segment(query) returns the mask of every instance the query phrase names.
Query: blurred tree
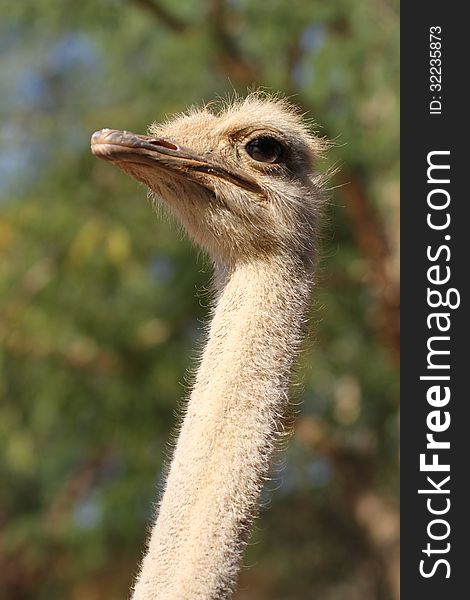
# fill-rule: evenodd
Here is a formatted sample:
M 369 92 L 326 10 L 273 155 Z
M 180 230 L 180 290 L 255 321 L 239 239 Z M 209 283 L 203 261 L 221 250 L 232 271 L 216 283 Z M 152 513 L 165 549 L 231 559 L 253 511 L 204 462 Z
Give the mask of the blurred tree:
M 106 126 L 144 131 L 149 121 L 214 98 L 259 85 L 291 95 L 336 143 L 324 168 L 340 167 L 332 182 L 323 243 L 323 260 L 312 320 L 315 342 L 302 357 L 303 390 L 294 435 L 273 487 L 264 493 L 271 510 L 262 513 L 248 555 L 237 598 L 297 600 L 319 596 L 328 600 L 398 599 L 397 435 L 398 279 L 398 1 L 392 0 L 314 2 L 303 0 L 261 2 L 213 0 L 106 0 L 1 2 L 0 49 L 2 56 L 0 71 L 0 449 L 0 599 L 125 598 L 140 555 L 166 447 L 178 403 L 185 390 L 184 378 L 207 311 L 210 267 L 169 224 L 152 217 L 143 188 L 89 155 L 89 133 Z

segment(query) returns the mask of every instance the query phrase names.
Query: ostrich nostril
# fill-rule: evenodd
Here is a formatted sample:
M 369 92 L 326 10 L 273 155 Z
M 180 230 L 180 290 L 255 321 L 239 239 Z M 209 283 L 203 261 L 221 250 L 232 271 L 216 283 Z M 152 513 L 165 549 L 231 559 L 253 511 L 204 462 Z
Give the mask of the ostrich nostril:
M 157 138 L 151 138 L 145 141 L 147 142 L 147 143 L 157 147 L 163 147 L 172 150 L 179 150 L 178 146 L 166 140 Z

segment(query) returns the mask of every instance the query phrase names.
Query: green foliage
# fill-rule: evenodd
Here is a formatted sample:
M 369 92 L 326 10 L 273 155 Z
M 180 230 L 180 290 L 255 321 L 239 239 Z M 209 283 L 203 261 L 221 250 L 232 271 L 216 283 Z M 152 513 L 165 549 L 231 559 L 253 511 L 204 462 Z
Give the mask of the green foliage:
M 394 517 L 397 492 L 397 345 L 398 31 L 396 2 L 384 0 L 317 2 L 302 0 L 262 2 L 101 0 L 0 2 L 2 65 L 0 69 L 0 473 L 0 598 L 124 598 L 139 558 L 168 447 L 167 442 L 190 382 L 184 374 L 196 358 L 209 303 L 210 267 L 174 225 L 151 211 L 144 188 L 89 154 L 89 134 L 106 126 L 143 132 L 150 121 L 221 95 L 259 85 L 291 95 L 336 143 L 322 169 L 338 166 L 324 228 L 319 284 L 312 316 L 314 342 L 302 358 L 298 424 L 275 489 L 267 492 L 272 507 L 262 515 L 246 562 L 257 566 L 244 573 L 238 598 L 304 599 L 318 595 L 327 599 L 394 598 L 386 556 L 396 548 L 377 544 L 373 523 L 360 517 L 364 498 L 378 497 L 388 519 Z

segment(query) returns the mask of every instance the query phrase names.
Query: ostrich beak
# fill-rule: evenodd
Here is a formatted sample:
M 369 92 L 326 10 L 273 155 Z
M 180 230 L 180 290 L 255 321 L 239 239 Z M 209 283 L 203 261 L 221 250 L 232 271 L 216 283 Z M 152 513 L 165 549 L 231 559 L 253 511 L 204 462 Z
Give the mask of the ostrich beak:
M 91 150 L 94 155 L 100 158 L 115 163 L 126 171 L 126 165 L 140 167 L 148 167 L 169 172 L 175 175 L 179 175 L 213 191 L 214 187 L 213 182 L 217 179 L 221 179 L 251 192 L 261 194 L 261 188 L 255 180 L 236 170 L 232 169 L 228 170 L 203 156 L 199 156 L 189 149 L 182 147 L 168 139 L 158 138 L 135 134 L 131 132 L 108 129 L 103 129 L 94 133 L 91 138 Z M 137 178 L 134 168 L 130 172 Z

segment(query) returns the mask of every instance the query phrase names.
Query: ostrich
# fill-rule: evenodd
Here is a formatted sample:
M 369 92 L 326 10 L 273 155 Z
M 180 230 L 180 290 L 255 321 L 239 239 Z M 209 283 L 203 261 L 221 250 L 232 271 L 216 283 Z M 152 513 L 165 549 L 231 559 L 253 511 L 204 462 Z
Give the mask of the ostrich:
M 151 125 L 148 136 L 107 129 L 94 132 L 90 143 L 93 155 L 113 163 L 149 188 L 154 199 L 163 201 L 191 237 L 210 257 L 214 266 L 215 299 L 206 344 L 187 405 L 153 529 L 132 596 L 133 600 L 217 600 L 231 598 L 241 561 L 277 439 L 282 432 L 291 370 L 302 339 L 316 262 L 316 228 L 322 204 L 321 178 L 312 172 L 312 163 L 321 155 L 326 143 L 311 133 L 297 110 L 284 99 L 254 94 L 215 109 L 210 105 L 175 117 L 165 123 Z

